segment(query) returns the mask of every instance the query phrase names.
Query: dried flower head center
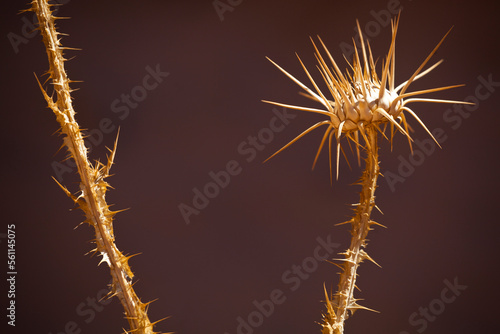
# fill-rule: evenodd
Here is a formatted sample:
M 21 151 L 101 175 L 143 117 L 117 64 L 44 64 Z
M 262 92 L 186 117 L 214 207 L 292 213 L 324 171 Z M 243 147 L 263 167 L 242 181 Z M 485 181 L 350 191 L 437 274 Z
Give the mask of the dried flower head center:
M 332 123 L 336 128 L 340 128 L 340 123 L 345 122 L 340 130 L 344 133 L 358 130 L 358 123 L 363 122 L 366 126 L 370 123 L 384 123 L 389 122 L 382 111 L 397 119 L 402 110 L 402 101 L 397 99 L 399 94 L 386 89 L 382 92 L 382 96 L 380 99 L 380 85 L 364 83 L 364 91 L 362 88 L 363 83 L 356 81 L 353 85 L 353 90 L 352 99 L 348 100 L 343 100 L 339 103 L 340 107 L 332 113 L 331 118 Z M 334 109 L 336 106 L 335 102 L 328 101 Z

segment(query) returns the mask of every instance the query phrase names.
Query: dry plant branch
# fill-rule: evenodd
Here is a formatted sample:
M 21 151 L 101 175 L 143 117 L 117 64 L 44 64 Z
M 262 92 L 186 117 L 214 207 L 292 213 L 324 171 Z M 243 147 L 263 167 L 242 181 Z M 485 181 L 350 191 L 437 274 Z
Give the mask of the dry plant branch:
M 93 226 L 95 230 L 95 242 L 97 247 L 93 251 L 103 256 L 101 262 L 105 262 L 109 265 L 113 283 L 109 297 L 116 295 L 122 304 L 130 327 L 130 332 L 141 334 L 154 334 L 153 325 L 150 321 L 147 314 L 147 307 L 149 303 L 142 303 L 136 294 L 131 283 L 134 276 L 128 264 L 128 259 L 132 256 L 124 256 L 116 247 L 112 223 L 114 215 L 118 212 L 110 211 L 105 198 L 106 191 L 109 185 L 105 180 L 109 175 L 116 151 L 116 142 L 105 165 L 97 161 L 94 165 L 89 162 L 81 130 L 75 119 L 75 112 L 72 105 L 70 82 L 65 71 L 64 64 L 63 50 L 69 48 L 61 46 L 59 35 L 55 27 L 55 20 L 60 18 L 54 17 L 47 0 L 33 0 L 29 11 L 35 12 L 37 16 L 40 30 L 49 60 L 49 75 L 53 85 L 55 94 L 55 100 L 47 93 L 39 82 L 44 98 L 54 113 L 60 125 L 60 131 L 64 136 L 64 145 L 68 149 L 70 157 L 75 161 L 80 177 L 80 194 L 75 196 L 63 186 L 59 184 L 68 196 L 85 212 L 86 222 Z
M 325 303 L 327 308 L 327 312 L 324 316 L 323 333 L 343 333 L 345 320 L 348 318 L 348 311 L 353 312 L 358 309 L 369 309 L 358 304 L 353 295 L 356 285 L 357 269 L 361 262 L 366 259 L 376 263 L 365 251 L 367 236 L 371 226 L 378 223 L 371 220 L 371 214 L 372 210 L 375 206 L 375 193 L 379 171 L 377 132 L 376 128 L 371 126 L 366 129 L 366 148 L 365 169 L 359 183 L 362 188 L 360 195 L 360 201 L 356 206 L 354 217 L 348 222 L 351 223 L 351 242 L 348 250 L 344 254 L 345 258 L 341 260 L 344 263 L 338 266 L 342 269 L 339 281 L 338 290 L 333 299 L 329 297 L 325 289 Z
M 354 295 L 358 266 L 365 259 L 375 262 L 366 252 L 367 235 L 372 225 L 380 225 L 371 220 L 371 212 L 375 205 L 375 193 L 379 171 L 378 143 L 377 138 L 378 132 L 392 143 L 396 131 L 402 133 L 408 140 L 411 149 L 412 139 L 409 134 L 410 127 L 407 121 L 406 115 L 411 115 L 439 145 L 425 125 L 408 104 L 418 102 L 471 104 L 467 102 L 435 99 L 410 98 L 419 95 L 426 94 L 462 86 L 460 85 L 441 87 L 411 92 L 406 92 L 412 82 L 424 76 L 441 64 L 442 59 L 422 72 L 423 69 L 442 43 L 449 32 L 445 35 L 408 80 L 396 87 L 395 83 L 395 43 L 399 17 L 391 21 L 392 35 L 389 51 L 382 64 L 382 72 L 380 77 L 377 73 L 370 46 L 364 39 L 359 24 L 357 24 L 361 43 L 361 53 L 354 42 L 354 55 L 352 63 L 348 63 L 350 72 L 343 74 L 322 40 L 318 37 L 323 53 L 311 38 L 315 51 L 315 56 L 318 63 L 317 67 L 332 99 L 328 99 L 319 87 L 299 57 L 298 59 L 314 89 L 308 87 L 274 62 L 275 66 L 305 91 L 302 94 L 322 105 L 324 109 L 320 109 L 268 101 L 264 102 L 288 108 L 315 113 L 328 118 L 311 126 L 271 156 L 268 160 L 284 150 L 314 129 L 327 126 L 313 162 L 313 169 L 324 146 L 328 142 L 330 170 L 330 178 L 332 182 L 332 148 L 334 138 L 336 143 L 337 179 L 339 172 L 340 151 L 344 152 L 340 142 L 344 138 L 355 146 L 359 164 L 361 151 L 366 152 L 365 169 L 359 182 L 361 186 L 360 201 L 356 206 L 354 217 L 350 220 L 352 237 L 349 249 L 342 254 L 341 264 L 337 264 L 341 270 L 337 293 L 330 297 L 325 288 L 326 313 L 323 318 L 323 334 L 343 334 L 345 320 L 358 309 L 369 309 L 358 304 Z M 390 140 L 385 134 L 388 124 L 390 128 Z

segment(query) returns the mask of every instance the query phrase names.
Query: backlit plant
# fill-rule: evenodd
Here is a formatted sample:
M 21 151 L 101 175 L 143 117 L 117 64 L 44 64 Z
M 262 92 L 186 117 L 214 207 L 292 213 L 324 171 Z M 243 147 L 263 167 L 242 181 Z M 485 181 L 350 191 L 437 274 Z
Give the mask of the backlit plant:
M 375 191 L 377 187 L 377 179 L 380 174 L 378 148 L 378 134 L 392 142 L 396 132 L 400 132 L 407 138 L 411 149 L 412 138 L 409 133 L 410 128 L 406 116 L 411 115 L 440 146 L 429 130 L 412 109 L 407 105 L 419 102 L 442 103 L 469 103 L 465 102 L 415 97 L 421 95 L 458 87 L 463 85 L 455 85 L 408 92 L 408 89 L 413 82 L 427 74 L 441 64 L 441 60 L 423 71 L 423 69 L 445 39 L 449 32 L 445 35 L 408 80 L 396 86 L 395 79 L 395 40 L 400 16 L 391 21 L 392 35 L 389 51 L 382 64 L 381 75 L 377 73 L 369 43 L 365 45 L 359 23 L 357 23 L 361 44 L 361 57 L 354 42 L 354 59 L 348 65 L 350 69 L 344 75 L 319 36 L 319 42 L 323 50 L 323 55 L 312 38 L 317 63 L 317 68 L 328 91 L 324 94 L 302 61 L 298 58 L 313 88 L 308 87 L 278 65 L 270 60 L 281 71 L 304 90 L 304 95 L 320 104 L 323 109 L 292 105 L 269 101 L 265 102 L 284 107 L 323 115 L 326 119 L 312 125 L 275 153 L 269 159 L 281 152 L 307 134 L 321 127 L 326 128 L 319 145 L 313 163 L 313 169 L 324 146 L 328 145 L 330 169 L 330 180 L 332 180 L 332 146 L 336 147 L 336 174 L 338 179 L 340 154 L 343 149 L 340 143 L 344 137 L 351 146 L 355 146 L 359 164 L 361 151 L 365 151 L 365 168 L 359 181 L 361 186 L 360 201 L 356 205 L 354 216 L 347 223 L 351 224 L 351 240 L 349 248 L 341 254 L 345 258 L 339 259 L 341 271 L 337 293 L 330 294 L 325 290 L 325 301 L 326 309 L 322 324 L 324 334 L 338 334 L 344 332 L 344 323 L 348 316 L 358 309 L 369 309 L 358 304 L 354 294 L 358 267 L 363 260 L 375 262 L 365 251 L 367 244 L 367 234 L 373 225 L 380 225 L 371 219 L 371 212 L 375 206 Z M 385 134 L 389 125 L 389 137 Z
M 371 213 L 375 206 L 375 191 L 380 173 L 378 150 L 378 134 L 392 142 L 397 131 L 407 138 L 411 149 L 410 127 L 406 116 L 411 115 L 428 133 L 435 140 L 431 133 L 412 109 L 408 105 L 421 102 L 440 103 L 468 103 L 457 101 L 416 97 L 418 96 L 461 86 L 455 85 L 408 92 L 410 85 L 436 68 L 442 60 L 423 70 L 449 32 L 441 40 L 408 80 L 396 86 L 395 77 L 395 41 L 400 16 L 391 22 L 392 37 L 388 53 L 381 65 L 381 72 L 378 76 L 369 43 L 365 43 L 358 23 L 361 46 L 360 53 L 354 43 L 354 57 L 347 72 L 342 72 L 321 39 L 318 45 L 313 41 L 319 74 L 328 91 L 322 91 L 303 63 L 299 60 L 313 88 L 308 87 L 275 63 L 278 68 L 304 90 L 304 95 L 320 104 L 322 109 L 292 105 L 269 101 L 265 102 L 284 107 L 318 114 L 327 117 L 308 128 L 270 157 L 275 156 L 307 134 L 321 127 L 325 129 L 313 162 L 314 167 L 323 148 L 328 145 L 330 172 L 330 180 L 333 180 L 332 153 L 336 147 L 336 178 L 339 174 L 339 162 L 343 139 L 355 148 L 359 164 L 364 151 L 365 168 L 359 181 L 361 186 L 360 201 L 356 205 L 354 216 L 350 220 L 352 237 L 349 248 L 343 253 L 344 257 L 338 265 L 342 270 L 336 294 L 325 292 L 326 311 L 322 323 L 324 334 L 339 334 L 344 332 L 344 322 L 353 311 L 367 308 L 359 305 L 354 295 L 358 265 L 364 260 L 375 261 L 366 253 L 367 235 L 373 225 L 381 225 L 371 220 Z M 75 195 L 61 185 L 64 191 L 85 213 L 87 223 L 94 227 L 96 248 L 94 252 L 102 255 L 102 261 L 108 264 L 112 278 L 110 296 L 117 296 L 122 304 L 130 327 L 129 332 L 141 334 L 154 334 L 153 325 L 147 315 L 147 303 L 142 303 L 132 287 L 133 274 L 128 264 L 129 257 L 122 254 L 116 246 L 112 223 L 115 212 L 110 210 L 105 198 L 109 184 L 104 180 L 109 176 L 116 150 L 116 144 L 105 164 L 98 162 L 94 164 L 89 162 L 82 132 L 76 120 L 71 97 L 70 81 L 64 68 L 63 50 L 67 48 L 61 46 L 60 39 L 54 23 L 56 19 L 53 15 L 47 0 L 33 0 L 30 10 L 36 13 L 49 61 L 49 76 L 54 90 L 51 97 L 40 84 L 44 98 L 60 125 L 60 132 L 64 137 L 64 144 L 77 167 L 80 178 L 79 191 Z

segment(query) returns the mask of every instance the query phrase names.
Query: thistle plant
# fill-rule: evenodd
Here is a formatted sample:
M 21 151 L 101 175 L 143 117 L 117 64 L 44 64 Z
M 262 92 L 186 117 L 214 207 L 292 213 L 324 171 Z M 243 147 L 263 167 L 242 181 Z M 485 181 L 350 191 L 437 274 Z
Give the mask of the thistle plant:
M 391 20 L 392 36 L 388 53 L 382 64 L 381 76 L 377 74 L 376 67 L 368 41 L 365 42 L 358 21 L 357 23 L 361 44 L 361 57 L 355 42 L 352 63 L 348 63 L 350 70 L 343 74 L 322 40 L 318 37 L 319 42 L 323 50 L 323 55 L 311 37 L 317 63 L 317 67 L 330 95 L 330 100 L 322 91 L 298 55 L 297 56 L 313 88 L 308 87 L 271 60 L 274 65 L 304 90 L 304 95 L 322 105 L 323 109 L 292 105 L 269 101 L 264 102 L 284 107 L 323 115 L 327 118 L 312 125 L 266 160 L 270 159 L 290 146 L 305 135 L 320 127 L 326 127 L 313 162 L 313 170 L 324 145 L 328 143 L 330 171 L 330 182 L 332 182 L 332 146 L 336 146 L 336 175 L 338 179 L 340 152 L 345 153 L 341 145 L 342 139 L 346 139 L 350 147 L 354 146 L 360 164 L 360 151 L 364 152 L 365 168 L 358 183 L 361 187 L 359 203 L 355 204 L 354 216 L 348 222 L 351 226 L 351 240 L 349 248 L 342 253 L 343 257 L 337 265 L 341 270 L 337 293 L 333 294 L 327 292 L 325 287 L 325 301 L 326 311 L 323 316 L 322 327 L 322 334 L 339 334 L 344 332 L 344 323 L 349 315 L 360 309 L 369 309 L 358 304 L 358 300 L 354 296 L 358 268 L 363 259 L 376 263 L 366 252 L 368 233 L 374 225 L 381 225 L 371 219 L 371 214 L 375 204 L 375 191 L 377 187 L 377 179 L 380 174 L 378 148 L 378 134 L 390 141 L 392 146 L 394 136 L 398 131 L 407 138 L 411 149 L 412 138 L 409 133 L 411 129 L 406 116 L 411 115 L 440 146 L 429 130 L 413 110 L 407 106 L 412 103 L 424 102 L 437 103 L 453 103 L 470 104 L 466 102 L 439 99 L 421 98 L 416 96 L 458 87 L 464 85 L 455 85 L 408 92 L 410 85 L 436 68 L 442 60 L 424 70 L 423 69 L 442 43 L 450 31 L 439 42 L 408 80 L 396 86 L 395 79 L 395 43 L 399 20 L 399 14 L 396 19 Z M 331 64 L 327 64 L 324 53 Z M 390 135 L 386 135 L 388 125 Z
M 110 268 L 112 278 L 111 291 L 108 297 L 117 296 L 122 304 L 132 333 L 145 334 L 154 334 L 153 325 L 150 321 L 147 314 L 147 307 L 149 303 L 142 303 L 132 287 L 132 280 L 134 276 L 128 264 L 129 256 L 124 255 L 116 248 L 112 222 L 117 211 L 110 210 L 105 198 L 106 192 L 109 186 L 105 179 L 110 176 L 110 171 L 116 152 L 116 140 L 105 165 L 98 161 L 94 164 L 89 162 L 82 132 L 75 118 L 75 112 L 73 108 L 70 85 L 74 81 L 69 80 L 64 67 L 65 59 L 63 55 L 63 50 L 72 48 L 62 47 L 59 36 L 62 34 L 56 31 L 55 22 L 58 18 L 54 17 L 47 0 L 33 0 L 29 10 L 36 13 L 40 30 L 49 60 L 49 67 L 48 74 L 55 93 L 49 96 L 40 83 L 40 88 L 49 108 L 53 111 L 60 126 L 59 132 L 63 135 L 64 144 L 77 167 L 80 178 L 80 187 L 78 195 L 74 195 L 63 186 L 59 184 L 64 191 L 79 207 L 85 214 L 87 223 L 94 227 L 96 248 L 92 251 L 102 256 L 101 262 L 106 262 Z

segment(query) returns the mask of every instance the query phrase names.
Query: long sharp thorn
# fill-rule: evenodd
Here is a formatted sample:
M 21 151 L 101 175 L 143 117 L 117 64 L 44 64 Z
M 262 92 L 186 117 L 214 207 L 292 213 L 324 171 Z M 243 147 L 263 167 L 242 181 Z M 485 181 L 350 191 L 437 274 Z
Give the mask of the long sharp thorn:
M 409 136 L 405 130 L 395 121 L 393 117 L 386 112 L 383 108 L 377 108 L 375 111 L 380 113 L 381 114 L 393 124 L 397 127 L 400 132 L 409 137 Z
M 435 64 L 413 78 L 413 82 L 424 76 L 430 72 L 444 61 L 442 58 L 440 61 L 439 61 Z M 397 92 L 401 89 L 407 84 L 409 80 L 407 80 L 398 86 L 394 91 Z
M 347 164 L 348 164 L 349 169 L 352 170 L 352 167 L 351 167 L 348 159 L 344 150 L 343 149 L 343 148 L 340 144 L 340 148 L 343 155 L 345 159 Z
M 434 88 L 418 91 L 416 91 L 404 94 L 402 93 L 396 98 L 394 100 L 391 105 L 392 108 L 392 106 L 396 106 L 399 101 L 410 96 L 412 96 L 431 93 L 439 91 L 451 89 L 464 86 L 464 84 L 458 84 L 460 85 L 456 85 L 446 86 Z
M 331 187 L 333 184 L 332 167 L 332 143 L 333 135 L 335 131 L 331 131 L 333 132 L 330 132 L 329 139 L 328 138 L 329 144 L 329 161 L 330 177 Z
M 409 127 L 407 122 L 406 119 L 405 115 L 402 113 L 401 112 L 400 116 L 405 129 L 407 133 L 409 133 L 408 130 Z M 410 137 L 406 137 L 408 138 L 409 147 L 412 155 L 413 153 L 412 141 Z
M 338 180 L 339 172 L 339 168 L 340 152 L 341 147 L 340 144 L 340 140 L 337 140 L 337 149 L 336 156 L 337 154 L 336 161 L 336 180 Z
M 387 57 L 386 61 L 383 67 L 381 84 L 379 94 L 379 100 L 380 98 L 381 100 L 384 95 L 386 87 L 387 78 L 388 78 L 390 61 L 392 57 L 392 52 L 393 54 L 395 47 L 395 43 L 396 33 L 397 32 L 393 31 L 390 48 Z
M 272 63 L 281 71 L 286 75 L 293 81 L 302 88 L 306 91 L 311 95 L 315 97 L 317 100 L 321 102 L 322 100 L 320 96 L 319 96 L 306 86 L 293 76 L 269 58 L 267 56 L 266 58 Z
M 406 107 L 402 107 L 402 109 L 406 110 L 409 113 L 417 120 L 426 131 L 436 143 L 440 148 L 442 148 L 438 141 L 436 139 L 425 125 L 417 115 L 410 109 Z
M 336 175 L 336 180 L 338 180 L 339 173 L 339 169 L 340 151 L 340 138 L 342 134 L 342 129 L 345 122 L 344 120 L 343 122 L 341 122 L 337 131 L 337 137 L 336 135 L 337 145 L 337 152 Z
M 268 158 L 262 162 L 264 163 L 266 162 L 278 154 L 282 151 L 290 146 L 302 137 L 308 133 L 321 126 L 322 125 L 329 124 L 329 121 L 322 121 L 315 124 L 304 131 L 287 144 L 280 149 Z
M 325 132 L 323 137 L 322 139 L 316 155 L 312 166 L 312 170 L 314 170 L 316 164 L 321 151 L 327 138 L 329 133 L 333 128 L 331 125 Z
M 111 150 L 111 154 L 108 159 L 108 162 L 106 166 L 104 175 L 107 176 L 109 176 L 109 172 L 114 162 L 114 160 L 116 153 L 118 140 L 120 132 L 120 128 L 118 128 L 118 129 L 114 145 L 113 149 Z
M 381 210 L 376 204 L 375 207 L 383 216 L 384 214 Z
M 436 46 L 422 63 L 414 73 L 403 87 L 400 94 L 403 94 L 412 82 L 426 64 L 435 53 L 440 46 L 451 31 L 452 27 L 444 36 Z
M 337 64 L 329 51 L 326 47 L 326 46 L 323 42 L 319 36 L 317 36 L 324 49 L 333 65 L 334 65 L 334 68 L 341 82 L 346 82 L 346 80 L 344 76 L 340 70 Z
M 330 117 L 332 114 L 324 110 L 312 108 L 298 106 L 280 103 L 271 101 L 263 100 L 262 101 L 262 102 L 279 106 L 286 108 L 310 112 L 321 114 Z
M 372 148 L 369 140 L 365 132 L 364 125 L 361 121 L 358 125 L 358 128 L 364 139 L 366 144 L 366 148 L 368 151 L 372 151 Z
M 438 103 L 457 104 L 475 105 L 475 103 L 462 101 L 449 100 L 437 99 L 417 98 L 411 98 L 413 99 L 408 99 L 403 102 L 403 105 L 405 105 L 409 103 L 419 102 Z
M 391 64 L 391 74 L 389 80 L 389 89 L 392 91 L 394 91 L 395 74 L 395 48 L 392 53 Z M 395 35 L 397 30 L 397 26 L 398 22 L 395 22 L 392 26 L 392 28 L 394 36 L 394 41 L 396 36 Z M 397 19 L 399 22 L 399 15 L 401 14 L 398 14 L 398 19 Z
M 360 157 L 360 151 L 359 146 L 360 148 L 359 139 L 359 133 L 357 130 L 354 134 L 355 138 L 356 148 L 357 159 L 358 161 L 358 166 L 361 166 Z
M 364 38 L 360 27 L 359 22 L 360 21 L 356 20 L 357 25 L 361 43 L 364 61 L 365 70 L 365 74 L 370 74 L 369 71 L 369 67 L 367 55 L 365 46 L 364 42 Z M 365 78 L 368 79 L 370 78 Z
M 333 109 L 331 105 L 330 104 L 317 85 L 307 69 L 298 55 L 297 53 L 296 55 L 300 63 L 307 75 L 314 87 L 318 93 L 320 95 L 321 99 L 319 102 L 323 104 L 329 111 L 333 113 Z

